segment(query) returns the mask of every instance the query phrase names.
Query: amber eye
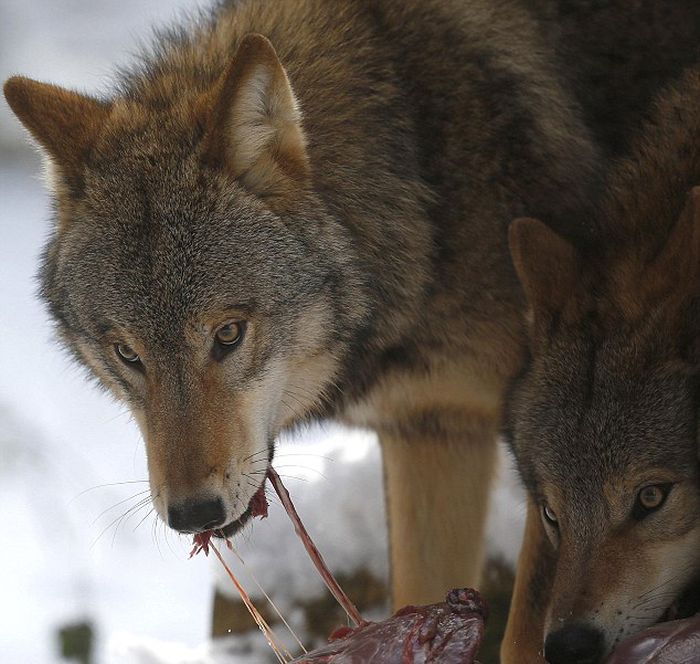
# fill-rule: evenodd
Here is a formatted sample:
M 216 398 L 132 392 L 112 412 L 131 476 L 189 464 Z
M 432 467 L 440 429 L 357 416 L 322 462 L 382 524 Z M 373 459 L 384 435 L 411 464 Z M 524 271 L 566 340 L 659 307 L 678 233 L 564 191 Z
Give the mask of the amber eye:
M 664 497 L 664 494 L 660 487 L 656 485 L 652 485 L 642 489 L 639 494 L 639 503 L 646 509 L 654 509 L 659 507 L 663 501 Z
M 223 325 L 216 330 L 215 337 L 219 343 L 227 346 L 236 345 L 242 338 L 243 327 L 242 323 L 232 321 Z
M 140 357 L 129 345 L 125 344 L 115 344 L 115 350 L 117 354 L 123 361 L 128 363 L 133 364 L 140 362 Z
M 555 513 L 547 503 L 542 506 L 542 511 L 545 521 L 553 525 L 558 525 L 558 521 Z
M 638 519 L 644 518 L 648 514 L 659 509 L 664 503 L 671 489 L 672 484 L 658 484 L 645 486 L 638 493 L 633 515 Z

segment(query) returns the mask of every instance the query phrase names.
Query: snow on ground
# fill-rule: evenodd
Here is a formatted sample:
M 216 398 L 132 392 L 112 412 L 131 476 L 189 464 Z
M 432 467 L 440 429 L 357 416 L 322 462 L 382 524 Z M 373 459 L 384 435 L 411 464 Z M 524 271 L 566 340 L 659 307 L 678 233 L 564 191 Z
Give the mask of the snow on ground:
M 229 641 L 205 642 L 196 647 L 189 647 L 180 643 L 136 636 L 129 634 L 116 634 L 110 640 L 109 647 L 110 661 L 118 664 L 263 664 L 270 662 L 270 648 L 254 635 L 238 637 Z
M 288 486 L 297 509 L 331 569 L 337 572 L 350 574 L 359 567 L 366 567 L 378 578 L 387 578 L 388 553 L 382 487 L 380 450 L 375 437 L 364 432 L 327 426 L 312 430 L 300 443 L 289 442 L 280 449 L 274 464 Z M 314 596 L 324 592 L 324 585 L 307 557 L 299 554 L 303 549 L 286 514 L 276 499 L 272 496 L 269 519 L 253 523 L 243 542 L 237 545 L 237 552 L 246 562 L 244 572 L 264 583 L 265 589 L 282 589 L 274 593 L 274 599 L 282 606 L 289 606 L 294 598 Z M 519 489 L 504 457 L 494 496 L 488 536 L 489 552 L 514 563 L 521 534 L 522 512 L 518 509 Z M 215 564 L 219 590 L 235 597 L 235 592 L 221 565 Z M 253 586 L 248 583 L 252 597 L 261 595 Z M 237 559 L 229 554 L 228 559 L 236 566 Z M 280 552 L 285 552 L 285 559 L 280 562 Z
M 187 559 L 190 541 L 167 533 L 148 513 L 147 504 L 122 521 L 118 518 L 137 503 L 146 475 L 143 445 L 127 413 L 94 388 L 55 345 L 48 318 L 34 295 L 39 252 L 49 231 L 49 202 L 39 182 L 40 163 L 23 146 L 22 132 L 2 99 L 0 109 L 0 163 L 0 497 L 3 534 L 0 544 L 0 584 L 5 600 L 0 607 L 0 661 L 52 664 L 59 662 L 55 633 L 58 626 L 88 618 L 97 629 L 96 664 L 197 664 L 227 662 L 262 664 L 269 656 L 256 635 L 236 640 L 236 654 L 207 643 L 213 578 L 227 591 L 231 589 L 215 560 Z M 90 91 L 100 90 L 113 64 L 126 62 L 138 38 L 147 38 L 149 23 L 167 21 L 177 9 L 196 7 L 190 0 L 122 0 L 118 3 L 40 0 L 8 0 L 0 5 L 0 79 L 17 72 Z M 310 431 L 300 440 L 284 442 L 276 462 L 304 519 L 328 561 L 344 570 L 362 561 L 379 576 L 387 573 L 379 453 L 373 436 L 328 426 Z M 323 590 L 280 507 L 272 502 L 269 520 L 252 524 L 239 547 L 246 566 L 285 605 L 295 593 L 317 594 Z M 489 548 L 513 559 L 521 535 L 521 499 L 511 473 L 506 473 L 495 491 Z M 251 591 L 255 584 L 240 570 Z

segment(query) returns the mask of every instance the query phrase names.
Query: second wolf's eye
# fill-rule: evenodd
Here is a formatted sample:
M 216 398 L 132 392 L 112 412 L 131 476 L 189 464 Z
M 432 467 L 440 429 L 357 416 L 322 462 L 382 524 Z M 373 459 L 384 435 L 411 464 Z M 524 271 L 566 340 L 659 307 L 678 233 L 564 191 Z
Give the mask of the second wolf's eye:
M 658 484 L 645 486 L 639 491 L 633 512 L 633 516 L 637 519 L 642 519 L 648 514 L 659 509 L 664 503 L 671 489 L 671 484 Z
M 115 347 L 116 352 L 120 359 L 125 362 L 131 364 L 135 364 L 140 362 L 140 357 L 129 345 L 125 344 L 116 344 Z
M 549 505 L 543 504 L 542 510 L 545 520 L 549 523 L 555 526 L 559 523 L 558 522 L 556 515 Z

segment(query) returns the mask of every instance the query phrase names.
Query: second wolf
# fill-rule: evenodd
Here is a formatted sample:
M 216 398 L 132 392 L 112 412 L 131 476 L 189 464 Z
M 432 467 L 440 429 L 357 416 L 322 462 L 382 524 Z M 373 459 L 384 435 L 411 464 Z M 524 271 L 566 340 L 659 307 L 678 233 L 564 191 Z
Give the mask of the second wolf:
M 700 69 L 694 69 L 662 94 L 628 157 L 615 165 L 595 219 L 597 241 L 587 249 L 578 248 L 534 219 L 517 220 L 510 230 L 515 263 L 530 304 L 531 353 L 510 392 L 506 430 L 530 496 L 527 530 L 506 649 L 522 653 L 526 633 L 540 633 L 548 663 L 598 662 L 630 634 L 663 618 L 688 617 L 700 609 L 700 451 L 698 433 L 700 394 Z

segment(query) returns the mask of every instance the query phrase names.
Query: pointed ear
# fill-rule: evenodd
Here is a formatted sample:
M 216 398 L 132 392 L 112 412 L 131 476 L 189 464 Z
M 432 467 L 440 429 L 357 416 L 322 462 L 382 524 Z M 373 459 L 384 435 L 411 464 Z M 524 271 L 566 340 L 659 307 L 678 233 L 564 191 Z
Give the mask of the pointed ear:
M 694 187 L 687 196 L 684 208 L 678 220 L 672 229 L 664 247 L 658 255 L 647 267 L 645 274 L 646 293 L 649 298 L 661 296 L 670 289 L 674 290 L 689 289 L 694 293 L 697 289 L 700 276 L 700 187 Z
M 543 223 L 535 219 L 523 218 L 512 222 L 509 228 L 509 244 L 513 263 L 529 304 L 534 312 L 535 320 L 544 316 L 550 316 L 560 311 L 575 289 L 579 273 L 579 259 L 576 251 L 571 244 Z
M 7 80 L 4 86 L 4 93 L 9 105 L 22 123 L 63 174 L 70 179 L 79 177 L 88 152 L 107 119 L 110 108 L 107 104 L 60 87 L 17 76 Z
M 266 199 L 280 199 L 303 186 L 309 175 L 309 165 L 304 134 L 301 125 L 301 113 L 287 76 L 271 43 L 262 35 L 250 34 L 245 36 L 233 59 L 218 82 L 209 101 L 211 107 L 205 141 L 205 159 L 210 163 L 226 169 L 252 192 Z

